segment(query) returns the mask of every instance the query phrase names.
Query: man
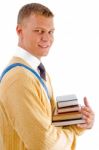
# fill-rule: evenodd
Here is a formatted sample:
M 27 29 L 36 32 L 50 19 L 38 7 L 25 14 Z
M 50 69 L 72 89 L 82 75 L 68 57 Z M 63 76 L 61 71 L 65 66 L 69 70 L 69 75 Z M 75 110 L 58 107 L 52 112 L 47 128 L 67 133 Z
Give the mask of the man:
M 18 15 L 17 26 L 16 30 L 19 38 L 18 43 L 17 51 L 15 55 L 9 63 L 10 69 L 8 68 L 7 72 L 2 76 L 0 86 L 0 136 L 2 137 L 3 145 L 3 150 L 74 150 L 76 142 L 76 136 L 79 135 L 86 129 L 92 128 L 94 120 L 94 114 L 88 103 L 87 98 L 84 98 L 85 105 L 81 110 L 83 117 L 85 120 L 85 124 L 74 125 L 70 126 L 62 127 L 56 127 L 52 125 L 52 116 L 54 112 L 56 104 L 53 94 L 53 91 L 51 85 L 50 79 L 47 73 L 45 74 L 44 68 L 41 62 L 41 58 L 47 55 L 51 46 L 53 42 L 53 38 L 54 26 L 53 19 L 54 15 L 48 8 L 40 4 L 36 3 L 32 3 L 26 5 L 21 8 Z M 17 66 L 13 66 L 13 64 Z M 48 89 L 48 91 L 45 90 Z

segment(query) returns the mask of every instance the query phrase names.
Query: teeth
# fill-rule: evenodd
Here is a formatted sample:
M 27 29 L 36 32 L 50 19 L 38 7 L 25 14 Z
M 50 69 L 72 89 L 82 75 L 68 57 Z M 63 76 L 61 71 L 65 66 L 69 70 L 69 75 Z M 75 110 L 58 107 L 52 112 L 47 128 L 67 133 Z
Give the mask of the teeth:
M 49 46 L 46 46 L 38 45 L 43 48 L 47 48 Z

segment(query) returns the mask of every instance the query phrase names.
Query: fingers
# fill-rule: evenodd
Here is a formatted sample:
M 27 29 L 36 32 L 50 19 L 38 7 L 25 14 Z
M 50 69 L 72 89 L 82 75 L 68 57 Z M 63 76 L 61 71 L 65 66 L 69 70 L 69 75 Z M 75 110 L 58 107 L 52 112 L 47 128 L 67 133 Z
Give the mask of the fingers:
M 85 122 L 86 123 L 77 125 L 81 128 L 88 129 L 92 128 L 93 124 L 94 124 L 94 120 L 95 116 L 93 111 L 91 107 L 89 105 L 88 101 L 86 97 L 84 97 L 84 104 L 86 105 L 81 107 L 81 111 L 83 118 L 85 121 Z
M 86 97 L 84 97 L 84 102 L 85 106 L 90 107 L 90 106 Z
M 84 102 L 85 106 L 82 106 L 82 111 L 86 113 L 86 115 L 91 114 L 93 117 L 94 113 L 90 105 L 89 104 L 89 103 L 86 97 L 84 97 Z M 88 112 L 88 113 L 87 114 L 87 112 Z
M 77 127 L 84 129 L 87 129 L 87 124 L 85 123 L 81 123 L 83 124 L 77 124 Z

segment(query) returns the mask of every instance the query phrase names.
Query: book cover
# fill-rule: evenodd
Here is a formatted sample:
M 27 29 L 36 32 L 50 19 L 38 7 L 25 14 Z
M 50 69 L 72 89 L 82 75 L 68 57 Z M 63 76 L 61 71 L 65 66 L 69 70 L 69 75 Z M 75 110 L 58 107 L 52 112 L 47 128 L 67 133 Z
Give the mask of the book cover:
M 58 101 L 66 101 L 73 100 L 77 100 L 77 96 L 74 94 L 67 94 L 69 95 L 65 95 L 57 96 L 56 99 Z
M 77 95 L 72 94 L 71 95 L 67 95 L 59 96 L 56 97 L 57 104 L 57 108 L 58 106 L 59 108 L 73 105 L 78 105 L 78 100 L 76 96 Z
M 60 108 L 68 106 L 73 106 L 78 105 L 78 101 L 76 100 L 71 100 L 67 101 L 57 102 L 57 107 Z
M 79 111 L 80 110 L 80 106 L 78 105 L 74 105 L 76 106 L 69 106 L 61 108 L 57 108 L 57 113 L 63 113 L 68 112 Z
M 83 119 L 74 119 L 76 120 L 72 120 L 58 121 L 52 122 L 53 125 L 57 127 L 60 126 L 74 125 L 75 124 L 85 123 L 85 120 Z
M 82 118 L 82 114 L 79 112 L 67 112 L 69 113 L 65 113 L 53 115 L 52 120 L 53 121 L 57 121 L 62 120 L 60 121 L 64 120 L 68 120 L 73 119 Z

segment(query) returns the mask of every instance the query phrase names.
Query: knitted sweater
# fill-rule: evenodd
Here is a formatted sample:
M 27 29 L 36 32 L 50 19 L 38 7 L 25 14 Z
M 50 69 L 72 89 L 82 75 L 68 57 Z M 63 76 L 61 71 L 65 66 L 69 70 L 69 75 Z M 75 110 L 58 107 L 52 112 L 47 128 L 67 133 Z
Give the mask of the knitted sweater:
M 0 84 L 0 137 L 1 145 L 0 150 L 75 150 L 76 139 L 76 135 L 79 135 L 82 131 L 74 125 L 71 126 L 67 126 L 63 128 L 61 127 L 56 127 L 52 125 L 52 116 L 56 105 L 54 96 L 53 95 L 53 91 L 51 85 L 49 76 L 47 74 L 47 80 L 46 84 L 48 88 L 51 98 L 50 102 L 40 82 L 31 72 L 24 68 L 20 67 L 16 67 L 12 69 L 3 77 L 3 78 Z M 15 63 L 22 63 L 30 67 L 25 61 L 20 58 L 16 57 L 15 57 L 11 60 L 10 64 Z

